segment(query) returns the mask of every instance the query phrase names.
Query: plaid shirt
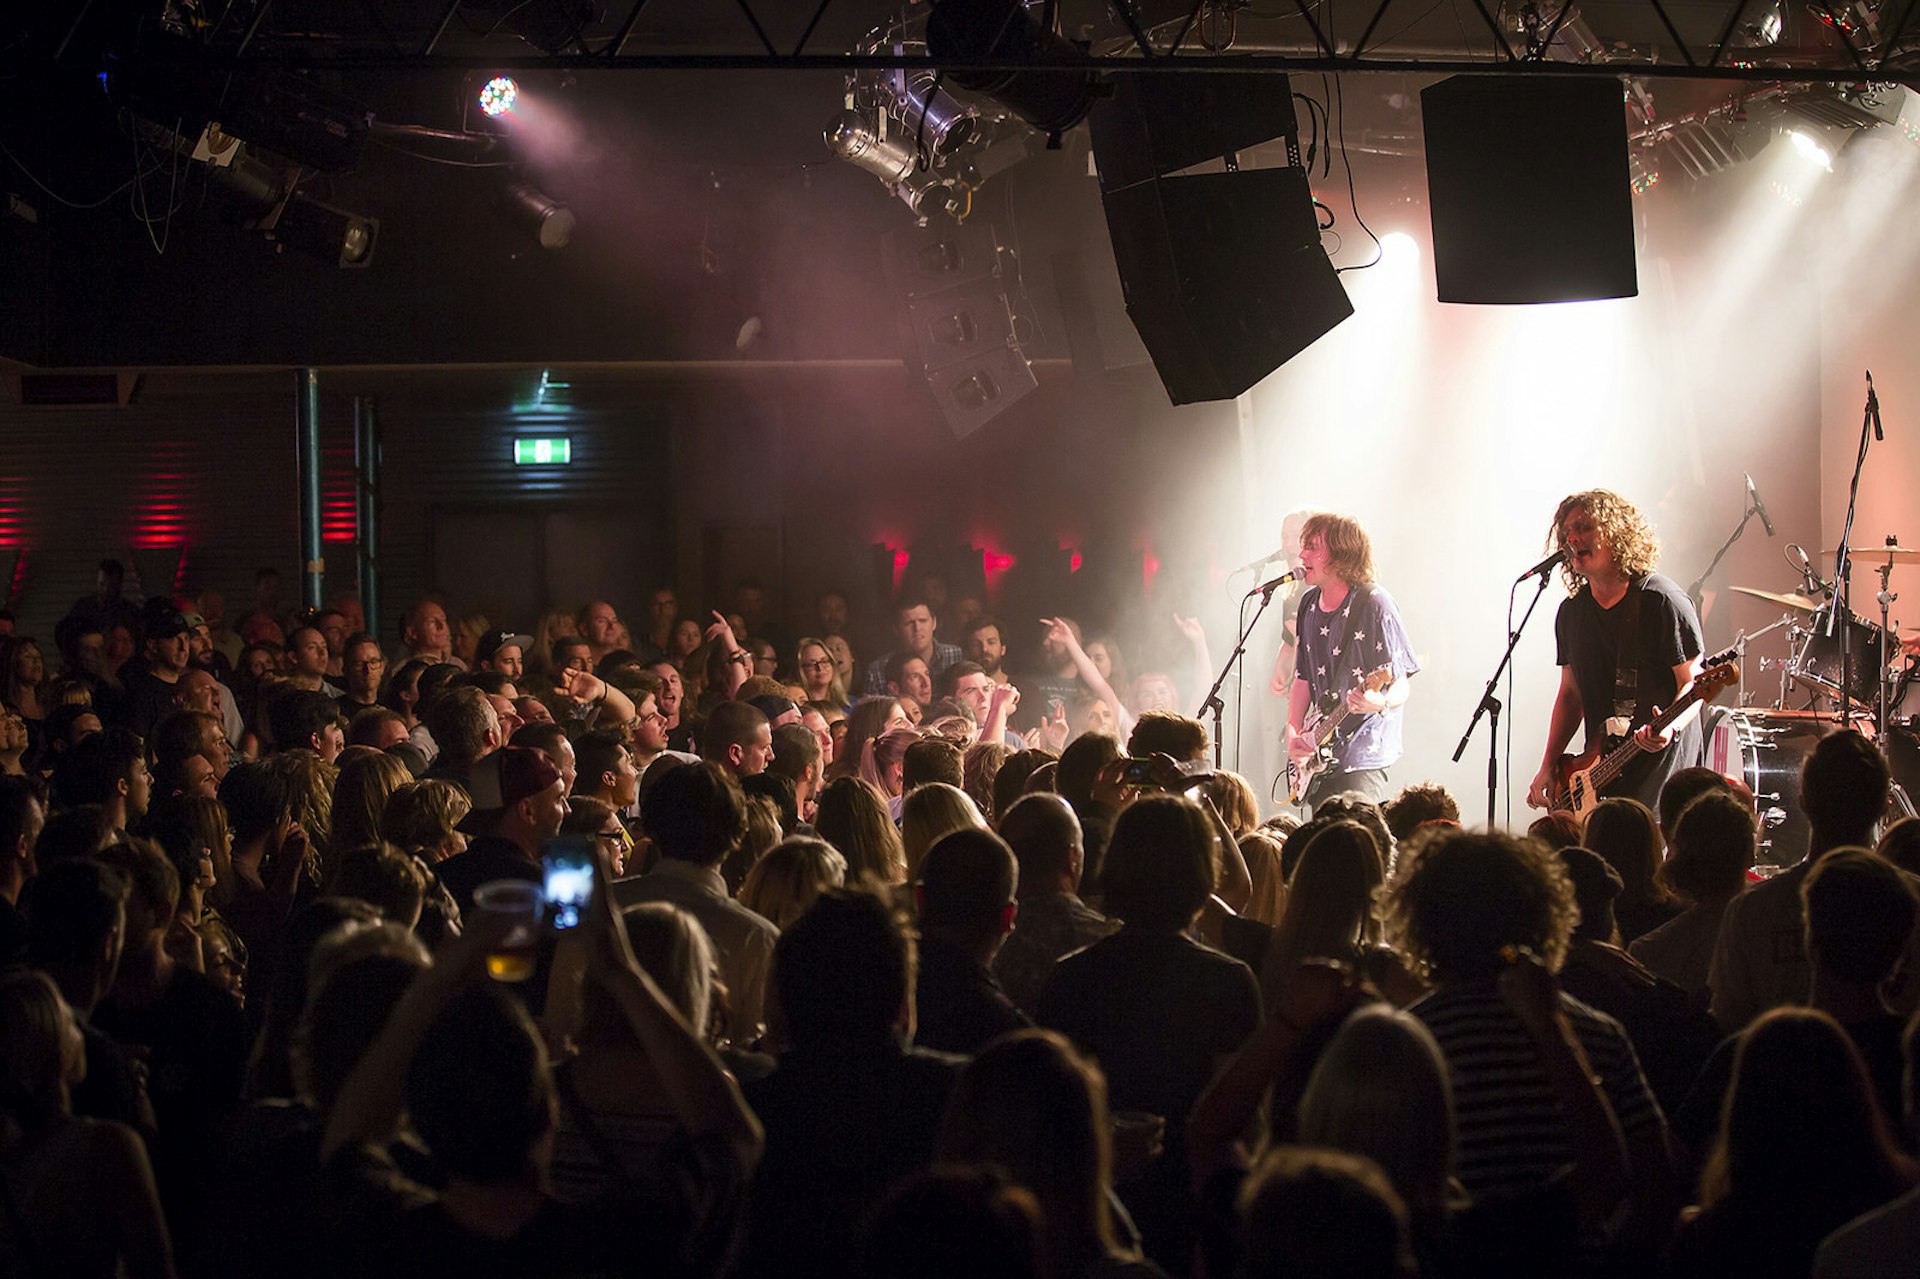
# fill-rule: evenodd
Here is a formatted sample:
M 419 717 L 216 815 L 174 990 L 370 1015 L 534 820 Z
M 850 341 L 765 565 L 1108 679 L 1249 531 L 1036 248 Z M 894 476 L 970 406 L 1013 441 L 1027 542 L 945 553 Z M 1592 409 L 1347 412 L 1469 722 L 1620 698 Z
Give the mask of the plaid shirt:
M 929 663 L 930 675 L 936 683 L 945 670 L 963 660 L 963 654 L 959 646 L 935 639 L 933 647 L 933 653 Z M 883 695 L 887 693 L 886 665 L 894 654 L 890 653 L 870 663 L 866 669 L 861 695 Z

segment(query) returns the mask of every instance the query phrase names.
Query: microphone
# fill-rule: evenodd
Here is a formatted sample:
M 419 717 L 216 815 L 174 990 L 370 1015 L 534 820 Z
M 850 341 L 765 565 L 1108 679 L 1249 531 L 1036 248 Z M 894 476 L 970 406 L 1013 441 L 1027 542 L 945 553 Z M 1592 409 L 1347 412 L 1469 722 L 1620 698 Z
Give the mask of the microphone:
M 1750 474 L 1743 472 L 1749 497 L 1755 512 L 1762 521 L 1764 529 L 1769 537 L 1775 537 L 1775 530 L 1767 511 L 1758 493 Z
M 1234 570 L 1229 576 L 1256 572 L 1271 562 L 1286 559 L 1286 548 L 1283 547 L 1259 559 L 1247 563 Z
M 1865 372 L 1868 391 L 1867 410 L 1872 422 L 1876 441 L 1883 441 L 1884 437 L 1877 398 L 1870 370 Z
M 1299 570 L 1292 570 L 1280 576 L 1257 587 L 1248 594 L 1269 594 L 1280 587 L 1303 579 L 1304 573 Z
M 1557 550 L 1530 568 L 1515 581 L 1515 586 L 1533 577 L 1546 574 L 1564 562 L 1566 555 L 1565 550 Z

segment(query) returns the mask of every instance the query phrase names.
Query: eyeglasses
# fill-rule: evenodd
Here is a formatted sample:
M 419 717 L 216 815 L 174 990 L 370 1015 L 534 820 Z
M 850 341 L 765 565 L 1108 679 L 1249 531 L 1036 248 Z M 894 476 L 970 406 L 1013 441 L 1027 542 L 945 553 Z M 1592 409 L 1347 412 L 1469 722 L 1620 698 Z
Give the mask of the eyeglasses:
M 822 671 L 832 669 L 836 665 L 831 657 L 809 661 L 801 661 L 800 668 L 805 671 Z
M 354 669 L 378 669 L 386 664 L 383 658 L 347 662 L 348 667 Z

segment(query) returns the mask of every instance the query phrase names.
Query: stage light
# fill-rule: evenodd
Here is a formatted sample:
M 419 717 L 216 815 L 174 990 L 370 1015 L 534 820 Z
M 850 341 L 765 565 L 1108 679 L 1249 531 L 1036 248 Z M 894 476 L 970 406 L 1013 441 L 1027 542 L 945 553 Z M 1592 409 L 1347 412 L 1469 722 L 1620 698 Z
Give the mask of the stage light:
M 1420 261 L 1420 248 L 1418 242 L 1411 236 L 1403 232 L 1389 232 L 1381 237 L 1380 249 L 1383 263 L 1395 267 L 1412 267 Z
M 1821 168 L 1830 170 L 1832 165 L 1832 155 L 1824 146 L 1809 133 L 1797 129 L 1789 131 L 1788 137 L 1798 155 Z
M 542 248 L 556 250 L 567 245 L 577 221 L 571 209 L 551 197 L 529 182 L 518 182 L 502 191 L 501 206 L 509 218 L 535 237 Z
M 363 268 L 369 266 L 377 241 L 380 225 L 378 220 L 314 200 L 300 191 L 294 191 L 259 227 L 271 240 L 284 247 L 292 247 L 344 268 Z
M 509 76 L 500 76 L 490 79 L 479 92 L 479 104 L 483 113 L 490 118 L 497 118 L 512 111 L 518 96 L 518 84 Z
M 1039 26 L 1018 0 L 942 0 L 927 19 L 927 51 L 940 63 L 996 63 L 1030 66 L 1037 69 L 1007 72 L 946 72 L 947 78 L 957 86 L 993 98 L 1048 137 L 1049 147 L 1057 146 L 1060 135 L 1084 119 L 1098 94 L 1099 80 L 1094 71 L 1048 71 L 1045 64 L 1070 64 L 1084 56 L 1081 49 L 1056 32 Z

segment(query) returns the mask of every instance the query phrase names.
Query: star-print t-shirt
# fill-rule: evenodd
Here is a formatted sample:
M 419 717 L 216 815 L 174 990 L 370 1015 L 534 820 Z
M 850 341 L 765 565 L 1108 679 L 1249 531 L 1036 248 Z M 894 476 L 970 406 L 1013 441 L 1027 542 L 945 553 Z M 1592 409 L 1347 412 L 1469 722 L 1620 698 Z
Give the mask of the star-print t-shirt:
M 1394 602 L 1384 590 L 1371 584 L 1352 587 L 1339 609 L 1326 613 L 1319 608 L 1320 588 L 1310 588 L 1302 597 L 1295 627 L 1299 638 L 1298 677 L 1307 681 L 1313 710 L 1323 713 L 1335 705 L 1369 673 L 1382 666 L 1391 668 L 1395 680 L 1416 674 L 1419 669 Z M 1402 755 L 1403 707 L 1394 707 L 1376 714 L 1350 715 L 1337 736 L 1334 753 L 1340 767 L 1347 771 L 1386 768 Z

